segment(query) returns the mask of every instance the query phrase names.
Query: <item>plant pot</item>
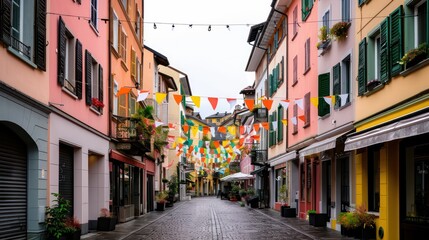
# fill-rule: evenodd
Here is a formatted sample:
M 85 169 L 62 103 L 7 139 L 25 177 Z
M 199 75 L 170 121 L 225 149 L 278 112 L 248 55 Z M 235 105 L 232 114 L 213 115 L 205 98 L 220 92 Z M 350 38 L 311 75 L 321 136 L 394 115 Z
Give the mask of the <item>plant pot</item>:
M 316 227 L 326 227 L 326 224 L 328 217 L 326 213 L 310 213 L 309 216 L 309 224 Z
M 97 220 L 97 231 L 111 231 L 115 230 L 116 220 L 116 218 L 114 217 L 99 217 Z
M 81 229 L 80 229 L 76 230 L 76 231 L 72 233 L 68 233 L 63 236 L 65 240 L 80 240 L 81 238 Z
M 363 240 L 376 239 L 376 227 L 374 226 L 369 226 L 371 227 L 362 228 L 362 234 L 361 236 Z
M 406 64 L 406 69 L 410 68 L 416 65 L 425 59 L 426 59 L 426 54 L 422 54 L 418 55 L 408 62 Z
M 295 218 L 296 216 L 296 208 L 289 208 L 291 207 L 284 209 L 284 214 L 283 212 L 284 216 L 282 217 L 289 218 Z
M 159 211 L 164 211 L 165 209 L 165 204 L 167 203 L 163 202 L 157 202 L 156 205 L 156 210 Z
M 287 211 L 285 210 L 290 208 L 290 206 L 284 206 L 286 205 L 280 207 L 281 216 L 284 217 L 285 217 L 286 212 Z

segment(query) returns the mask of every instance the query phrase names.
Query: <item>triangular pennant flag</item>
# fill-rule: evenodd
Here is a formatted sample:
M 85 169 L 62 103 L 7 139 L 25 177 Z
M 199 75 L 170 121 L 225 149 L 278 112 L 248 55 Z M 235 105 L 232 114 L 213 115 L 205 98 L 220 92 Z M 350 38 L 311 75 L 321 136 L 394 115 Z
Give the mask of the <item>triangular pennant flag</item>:
M 219 141 L 213 141 L 214 146 L 217 148 L 221 147 L 220 146 L 220 145 Z M 216 149 L 216 151 L 217 151 L 217 150 Z
M 231 110 L 233 107 L 235 107 L 236 103 L 237 103 L 237 99 L 235 98 L 226 98 L 227 101 L 230 105 Z
M 339 95 L 341 102 L 341 106 L 343 106 L 347 103 L 347 99 L 349 95 L 347 94 L 342 94 L 340 95 Z
M 131 88 L 129 87 L 123 87 L 117 92 L 116 96 L 119 96 L 123 94 L 128 94 L 131 90 Z
M 317 97 L 312 97 L 310 100 L 311 103 L 316 107 L 318 107 L 319 102 L 319 98 Z
M 253 139 L 257 141 L 261 140 L 260 139 L 260 135 L 255 135 L 251 137 L 253 138 Z
M 239 141 L 239 144 L 240 146 L 243 145 L 245 139 L 243 138 L 242 137 Z
M 261 124 L 263 128 L 265 128 L 268 132 L 269 128 L 269 123 L 267 122 L 262 122 Z
M 280 103 L 283 107 L 286 111 L 287 110 L 290 103 L 290 100 L 281 100 Z
M 245 126 L 241 126 L 239 127 L 240 135 L 244 135 L 245 131 Z
M 183 124 L 183 131 L 186 133 L 188 133 L 189 129 L 189 125 L 185 124 L 184 126 Z
M 197 126 L 192 126 L 191 129 L 191 133 L 193 137 L 197 137 L 196 136 L 198 132 L 199 131 Z
M 295 99 L 295 103 L 297 104 L 300 109 L 304 110 L 303 103 L 303 98 L 299 99 Z
M 225 147 L 229 145 L 230 141 L 226 140 L 223 140 L 225 141 L 222 141 L 222 146 Z
M 304 122 L 306 122 L 306 118 L 305 115 L 302 115 L 297 117 Z
M 155 127 L 156 129 L 159 125 L 160 126 L 164 124 L 163 122 L 155 121 Z
M 216 109 L 218 102 L 218 98 L 212 97 L 208 97 L 208 101 L 209 101 L 214 111 L 215 109 L 216 111 Z
M 251 133 L 252 129 L 252 125 L 247 125 L 245 126 L 246 128 L 246 133 L 249 134 Z
M 272 121 L 272 127 L 275 132 L 277 129 L 277 121 Z
M 297 125 L 297 118 L 296 117 L 292 117 L 291 120 L 293 125 Z
M 139 93 L 137 100 L 137 102 L 143 101 L 148 97 L 149 93 L 149 91 L 145 90 L 141 90 Z
M 245 99 L 244 101 L 246 105 L 249 110 L 249 111 L 253 111 L 254 105 L 254 100 L 252 99 Z
M 287 125 L 288 123 L 287 119 L 283 119 L 281 120 L 284 125 Z
M 273 100 L 267 99 L 266 100 L 262 100 L 263 105 L 269 110 L 271 109 L 273 102 Z
M 233 136 L 236 136 L 236 127 L 234 126 L 228 126 L 227 129 L 229 133 Z
M 260 127 L 260 123 L 257 123 L 253 125 L 255 132 L 259 132 Z
M 171 123 L 168 124 L 169 129 L 173 130 L 177 128 L 176 127 L 175 124 Z
M 212 137 L 215 137 L 215 127 L 210 127 L 210 131 L 212 135 Z
M 200 96 L 191 96 L 191 98 L 193 102 L 197 108 L 200 108 Z
M 323 97 L 323 98 L 328 105 L 331 106 L 332 102 L 332 100 L 331 96 L 325 96 L 327 97 Z
M 203 134 L 206 135 L 207 135 L 207 134 L 209 131 L 209 127 L 203 127 Z
M 221 126 L 219 127 L 218 128 L 218 132 L 225 134 L 226 134 L 226 127 L 222 126 Z
M 155 98 L 158 104 L 161 104 L 166 97 L 168 95 L 165 93 L 161 93 L 157 92 L 159 93 L 155 93 Z
M 174 94 L 173 96 L 177 104 L 179 105 L 183 99 L 183 96 L 182 95 Z

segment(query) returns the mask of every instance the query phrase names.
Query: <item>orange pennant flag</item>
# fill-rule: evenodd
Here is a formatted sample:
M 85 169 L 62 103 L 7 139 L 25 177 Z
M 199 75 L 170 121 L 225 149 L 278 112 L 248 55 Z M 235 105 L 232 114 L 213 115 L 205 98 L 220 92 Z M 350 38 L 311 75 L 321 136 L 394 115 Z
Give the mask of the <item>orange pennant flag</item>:
M 183 148 L 183 144 L 181 143 L 178 144 L 180 150 L 181 149 Z
M 128 94 L 131 90 L 131 88 L 129 87 L 123 87 L 117 92 L 116 96 L 118 96 L 124 94 Z
M 271 109 L 273 102 L 273 100 L 267 99 L 266 100 L 262 100 L 263 105 L 269 110 Z
M 176 156 L 180 156 L 182 153 L 182 151 L 178 151 L 176 155 Z
M 304 122 L 306 122 L 306 120 L 305 115 L 302 115 L 297 117 Z
M 189 125 L 185 124 L 184 126 L 183 124 L 183 129 L 185 133 L 188 133 L 189 129 Z
M 200 148 L 200 153 L 204 154 L 205 153 L 205 149 L 204 148 Z
M 254 100 L 252 99 L 245 99 L 244 101 L 250 112 L 251 111 L 252 111 L 254 107 Z
M 258 132 L 260 128 L 260 124 L 259 123 L 255 123 L 257 124 L 254 124 L 254 129 L 257 133 Z
M 173 96 L 175 100 L 178 105 L 180 104 L 183 98 L 183 96 L 182 95 L 174 94 Z
M 203 127 L 203 134 L 206 135 L 207 135 L 207 134 L 209 131 L 209 127 Z
M 230 163 L 231 159 L 232 158 L 227 158 L 227 162 Z
M 209 101 L 214 111 L 216 109 L 218 102 L 218 98 L 212 97 L 208 97 L 208 101 Z
M 269 123 L 267 122 L 262 122 L 261 124 L 268 132 L 269 128 Z
M 194 148 L 194 146 L 192 144 L 189 148 L 189 152 L 192 152 Z
M 260 139 L 260 135 L 254 135 L 253 138 L 254 140 L 259 141 Z
M 225 134 L 226 134 L 226 127 L 222 126 L 221 126 L 219 127 L 218 128 L 218 132 Z
M 242 137 L 239 141 L 239 144 L 240 146 L 243 145 L 245 139 L 243 138 Z
M 217 148 L 221 147 L 220 146 L 220 145 L 219 141 L 213 141 L 214 146 Z
M 245 127 L 243 126 L 241 126 L 239 127 L 240 135 L 243 135 L 245 130 Z

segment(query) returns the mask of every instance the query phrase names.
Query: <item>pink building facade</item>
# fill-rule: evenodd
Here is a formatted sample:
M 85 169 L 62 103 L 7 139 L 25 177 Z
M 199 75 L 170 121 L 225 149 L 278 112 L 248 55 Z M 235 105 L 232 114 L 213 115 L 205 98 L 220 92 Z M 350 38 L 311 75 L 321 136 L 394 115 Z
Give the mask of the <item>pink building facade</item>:
M 94 229 L 100 213 L 100 208 L 109 208 L 109 134 L 108 129 L 109 114 L 108 110 L 109 48 L 108 44 L 109 28 L 108 21 L 102 21 L 109 18 L 109 7 L 107 1 L 96 1 L 50 1 L 48 20 L 50 30 L 48 38 L 49 60 L 49 104 L 52 110 L 49 123 L 49 188 L 48 193 L 58 193 L 72 203 L 72 215 L 80 220 L 83 235 L 90 229 Z

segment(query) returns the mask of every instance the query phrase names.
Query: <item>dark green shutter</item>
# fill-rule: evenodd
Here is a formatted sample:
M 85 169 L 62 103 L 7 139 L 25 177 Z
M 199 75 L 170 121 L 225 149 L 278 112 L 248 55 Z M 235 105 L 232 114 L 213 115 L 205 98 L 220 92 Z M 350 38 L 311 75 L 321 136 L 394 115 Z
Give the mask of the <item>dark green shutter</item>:
M 278 107 L 278 112 L 277 129 L 278 134 L 277 136 L 278 142 L 282 141 L 283 139 L 283 123 L 282 123 L 284 111 L 283 107 L 280 104 Z
M 0 0 L 0 39 L 4 44 L 9 46 L 11 43 L 11 9 L 12 5 L 11 0 Z
M 380 48 L 381 46 L 380 55 L 380 81 L 383 83 L 387 82 L 390 78 L 389 63 L 389 52 L 388 35 L 389 37 L 388 31 L 389 27 L 388 18 L 387 18 L 381 23 L 380 28 Z
M 271 113 L 269 116 L 269 145 L 270 147 L 273 146 L 273 130 L 272 125 L 273 117 Z
M 327 73 L 319 75 L 318 80 L 318 92 L 319 98 L 318 111 L 318 115 L 320 116 L 324 116 L 330 112 L 330 107 L 323 98 L 330 95 L 330 73 Z
M 268 84 L 267 83 L 268 87 L 268 96 L 270 96 L 271 98 L 272 94 L 272 74 L 269 75 Z
M 98 82 L 99 80 L 99 97 L 98 95 L 99 101 L 104 102 L 103 99 L 103 69 L 100 63 L 99 67 L 98 78 L 99 76 Z M 99 112 L 102 113 L 103 108 L 99 108 Z
M 75 50 L 76 50 L 75 61 L 76 59 L 75 68 L 75 87 L 76 91 L 75 93 L 78 98 L 78 99 L 82 99 L 82 89 L 83 69 L 83 63 L 82 46 L 81 42 L 77 39 L 76 41 L 76 45 Z
M 57 68 L 58 68 L 57 72 L 58 76 L 58 83 L 62 86 L 64 86 L 65 73 L 65 69 L 66 45 L 66 28 L 61 16 L 59 17 L 58 38 L 58 59 Z
M 366 38 L 364 38 L 359 44 L 359 48 L 358 67 L 358 96 L 362 96 L 365 93 L 366 89 L 367 76 L 366 59 L 366 53 L 367 55 L 366 48 Z
M 276 130 L 275 132 L 274 127 L 272 127 L 273 131 L 273 144 L 274 146 L 277 142 L 276 135 L 277 137 Z M 273 121 L 274 122 L 276 121 L 277 117 L 277 113 L 274 111 L 272 115 Z
M 302 21 L 305 21 L 308 17 L 310 14 L 313 4 L 313 0 L 302 0 Z
M 390 21 L 390 59 L 391 75 L 393 76 L 400 73 L 402 70 L 402 66 L 399 62 L 403 55 L 403 35 L 402 37 L 403 31 L 403 10 L 401 6 L 391 13 L 389 17 Z
M 38 67 L 40 69 L 44 71 L 46 71 L 46 0 L 37 0 L 36 4 L 35 25 L 34 23 L 35 31 L 35 38 L 34 59 L 35 63 Z
M 339 63 L 334 66 L 332 71 L 333 75 L 333 96 L 334 94 L 336 98 L 335 107 L 336 108 L 340 107 L 340 100 L 338 96 L 339 95 L 341 94 L 341 70 L 340 63 Z
M 363 2 L 364 4 L 366 0 L 358 0 L 358 4 L 359 6 L 363 5 Z
M 92 82 L 91 83 L 92 77 L 92 57 L 89 51 L 87 50 L 85 50 L 85 94 L 86 94 L 85 98 L 87 106 L 92 104 L 92 100 L 91 96 L 92 96 L 91 90 Z

